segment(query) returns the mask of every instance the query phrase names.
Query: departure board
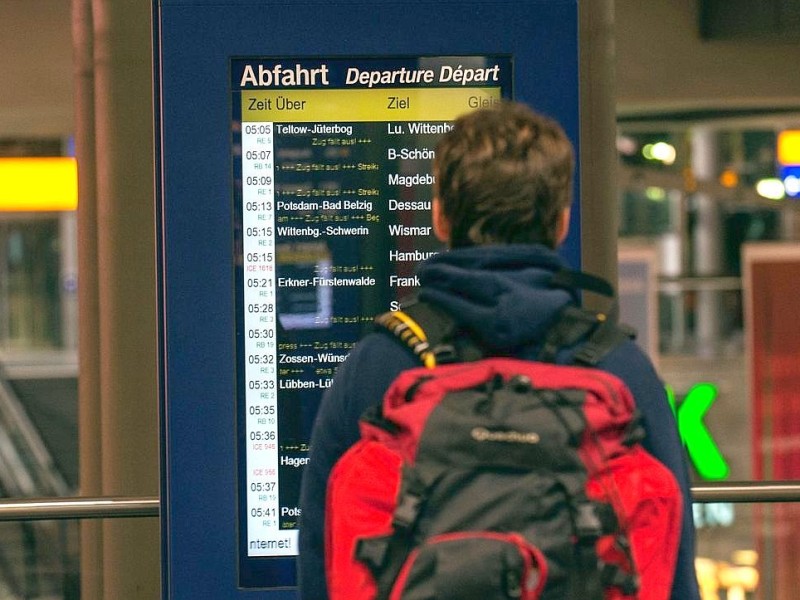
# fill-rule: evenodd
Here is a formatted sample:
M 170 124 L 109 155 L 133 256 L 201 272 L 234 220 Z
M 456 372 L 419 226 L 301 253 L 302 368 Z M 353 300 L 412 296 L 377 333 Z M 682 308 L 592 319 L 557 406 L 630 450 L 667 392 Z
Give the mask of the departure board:
M 512 63 L 510 56 L 454 56 L 448 57 L 342 58 L 238 58 L 231 61 L 232 134 L 236 310 L 239 536 L 241 585 L 260 578 L 251 574 L 266 569 L 274 582 L 276 569 L 289 571 L 286 561 L 298 553 L 299 488 L 303 469 L 307 463 L 311 425 L 322 395 L 331 384 L 336 369 L 359 338 L 372 327 L 374 315 L 393 308 L 417 286 L 416 264 L 442 250 L 431 231 L 432 169 L 436 142 L 458 115 L 511 97 Z

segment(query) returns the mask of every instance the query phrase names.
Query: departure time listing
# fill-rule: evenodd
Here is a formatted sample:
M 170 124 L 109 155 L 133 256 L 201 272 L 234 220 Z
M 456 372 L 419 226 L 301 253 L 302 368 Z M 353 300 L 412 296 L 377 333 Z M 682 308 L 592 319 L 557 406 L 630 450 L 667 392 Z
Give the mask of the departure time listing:
M 459 114 L 500 101 L 508 92 L 511 71 L 508 57 L 441 57 L 420 59 L 241 59 L 235 61 L 232 78 L 237 116 L 234 143 L 240 143 L 240 220 L 241 283 L 237 302 L 240 326 L 239 387 L 242 449 L 246 465 L 240 471 L 246 526 L 244 541 L 248 557 L 294 556 L 298 553 L 299 484 L 308 459 L 311 414 L 356 340 L 368 329 L 376 313 L 397 307 L 397 300 L 419 285 L 414 266 L 442 250 L 433 234 L 430 215 L 435 177 L 432 171 L 436 143 Z

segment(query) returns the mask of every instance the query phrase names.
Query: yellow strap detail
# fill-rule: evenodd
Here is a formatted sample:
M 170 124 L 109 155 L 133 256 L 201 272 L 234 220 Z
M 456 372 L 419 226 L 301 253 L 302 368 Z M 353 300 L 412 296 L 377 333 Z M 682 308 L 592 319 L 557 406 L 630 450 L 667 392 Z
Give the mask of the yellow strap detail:
M 431 369 L 436 367 L 436 359 L 434 354 L 430 351 L 426 351 L 421 357 L 423 361 L 424 367 Z
M 415 320 L 401 310 L 396 310 L 391 313 L 391 315 L 403 323 L 421 341 L 427 343 L 427 338 L 424 331 Z M 424 351 L 419 354 L 421 360 L 426 368 L 432 368 L 436 366 L 436 359 L 434 354 L 429 351 Z
M 398 310 L 392 313 L 392 315 L 402 322 L 422 341 L 427 342 L 427 338 L 424 332 L 420 326 L 408 315 L 402 311 Z

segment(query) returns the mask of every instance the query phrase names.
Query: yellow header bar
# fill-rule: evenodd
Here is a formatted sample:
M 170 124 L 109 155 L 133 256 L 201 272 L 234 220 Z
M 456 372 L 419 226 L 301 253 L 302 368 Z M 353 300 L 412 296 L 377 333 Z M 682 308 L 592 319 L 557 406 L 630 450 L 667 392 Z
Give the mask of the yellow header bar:
M 0 211 L 26 212 L 31 211 L 58 211 L 75 210 L 78 204 L 77 161 L 70 157 L 24 157 L 22 158 L 0 158 Z
M 779 164 L 788 166 L 795 165 L 800 165 L 800 130 L 786 130 L 779 133 L 777 141 L 777 152 Z
M 247 122 L 363 122 L 386 121 L 450 121 L 471 110 L 493 104 L 500 101 L 500 88 L 442 88 L 388 89 L 267 91 L 257 90 L 242 92 L 242 121 Z

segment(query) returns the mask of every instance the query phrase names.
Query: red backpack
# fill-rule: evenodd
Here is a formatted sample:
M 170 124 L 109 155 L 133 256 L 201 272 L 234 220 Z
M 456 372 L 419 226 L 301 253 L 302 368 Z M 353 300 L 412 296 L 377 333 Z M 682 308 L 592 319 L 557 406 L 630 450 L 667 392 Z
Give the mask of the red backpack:
M 489 600 L 509 598 L 527 600 L 664 600 L 670 596 L 678 549 L 682 504 L 679 487 L 671 472 L 643 449 L 634 401 L 626 385 L 617 377 L 590 366 L 566 366 L 500 357 L 481 358 L 483 353 L 470 339 L 453 334 L 457 327 L 450 318 L 422 302 L 378 317 L 377 323 L 404 341 L 427 366 L 403 372 L 387 391 L 382 404 L 367 412 L 360 422 L 362 438 L 337 461 L 329 480 L 326 504 L 326 576 L 330 600 Z M 629 333 L 601 314 L 570 307 L 547 334 L 541 358 L 553 360 L 558 349 L 590 335 L 576 355 L 576 362 L 592 366 Z

